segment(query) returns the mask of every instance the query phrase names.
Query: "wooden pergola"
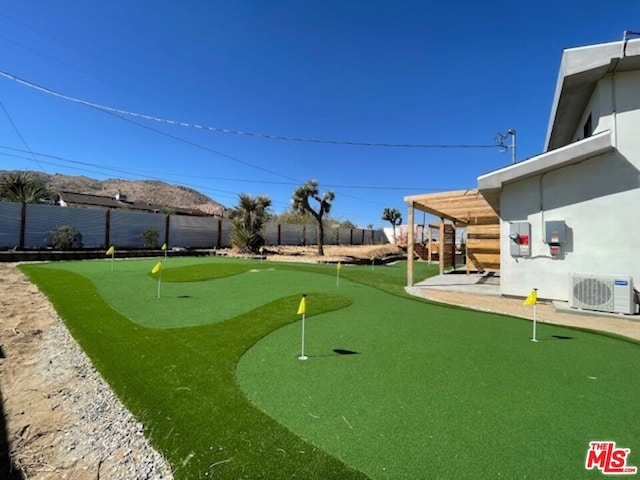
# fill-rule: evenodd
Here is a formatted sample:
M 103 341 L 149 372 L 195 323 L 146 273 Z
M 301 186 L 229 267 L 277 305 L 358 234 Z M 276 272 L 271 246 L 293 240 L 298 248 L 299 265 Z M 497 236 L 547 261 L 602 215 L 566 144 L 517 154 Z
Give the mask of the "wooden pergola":
M 414 218 L 416 209 L 440 218 L 439 249 L 441 253 L 445 251 L 445 234 L 446 224 L 455 227 L 467 227 L 467 261 L 466 266 L 467 274 L 471 271 L 500 271 L 500 227 L 499 218 L 497 214 L 485 199 L 476 189 L 429 194 L 410 196 L 404 198 L 408 206 L 408 267 L 407 274 L 409 286 L 413 285 L 413 271 L 415 236 Z M 440 254 L 440 274 L 444 273 L 444 255 Z M 451 224 L 444 223 L 447 219 Z

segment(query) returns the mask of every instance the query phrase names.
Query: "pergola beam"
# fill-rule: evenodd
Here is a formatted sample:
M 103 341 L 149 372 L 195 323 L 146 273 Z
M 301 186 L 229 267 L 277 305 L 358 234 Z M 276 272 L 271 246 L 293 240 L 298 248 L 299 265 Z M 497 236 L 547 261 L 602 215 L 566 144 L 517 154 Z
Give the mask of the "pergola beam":
M 440 246 L 439 255 L 443 258 L 444 226 L 445 219 L 457 227 L 482 228 L 486 225 L 499 225 L 499 217 L 496 212 L 481 194 L 476 189 L 462 190 L 403 197 L 409 208 L 408 223 L 408 263 L 407 278 L 409 286 L 413 285 L 414 275 L 414 253 L 415 231 L 414 218 L 416 209 L 434 216 L 440 219 L 440 229 L 439 242 Z M 442 273 L 443 268 L 441 257 L 440 262 Z M 432 245 L 431 238 L 428 245 Z

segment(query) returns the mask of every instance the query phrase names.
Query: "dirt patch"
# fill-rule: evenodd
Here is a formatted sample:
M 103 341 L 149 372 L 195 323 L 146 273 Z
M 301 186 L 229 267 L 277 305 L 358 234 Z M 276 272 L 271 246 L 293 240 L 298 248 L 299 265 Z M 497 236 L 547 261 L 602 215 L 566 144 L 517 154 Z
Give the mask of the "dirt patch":
M 406 258 L 406 252 L 397 245 L 385 244 L 383 245 L 366 245 L 352 246 L 328 245 L 324 246 L 324 255 L 319 257 L 317 246 L 265 246 L 261 257 L 265 260 L 293 262 L 320 263 L 358 263 L 369 262 L 382 263 L 390 259 Z M 243 257 L 260 258 L 260 255 L 242 255 L 232 249 L 221 249 L 216 251 L 217 255 L 238 256 Z
M 1 478 L 56 479 L 64 478 L 78 480 L 104 478 L 168 479 L 173 477 L 164 459 L 151 448 L 144 435 L 144 427 L 126 410 L 92 366 L 89 360 L 69 334 L 45 296 L 20 273 L 14 264 L 1 263 L 0 268 L 0 305 L 2 309 L 2 323 L 0 329 L 0 344 L 3 354 L 0 359 L 0 389 L 2 393 L 6 436 L 11 464 L 1 466 Z

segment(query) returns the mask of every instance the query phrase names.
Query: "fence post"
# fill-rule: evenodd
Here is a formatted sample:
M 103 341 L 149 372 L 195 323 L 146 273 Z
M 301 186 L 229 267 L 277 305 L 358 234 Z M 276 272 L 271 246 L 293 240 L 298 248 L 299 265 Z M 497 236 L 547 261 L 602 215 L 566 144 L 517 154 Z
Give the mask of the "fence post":
M 165 225 L 165 239 L 164 243 L 166 244 L 168 249 L 170 238 L 170 214 L 166 214 Z
M 105 248 L 109 248 L 110 244 L 110 216 L 111 210 L 107 208 L 105 215 Z
M 26 216 L 27 204 L 23 202 L 21 208 L 21 221 L 19 241 L 19 249 L 22 250 L 24 249 L 26 230 Z

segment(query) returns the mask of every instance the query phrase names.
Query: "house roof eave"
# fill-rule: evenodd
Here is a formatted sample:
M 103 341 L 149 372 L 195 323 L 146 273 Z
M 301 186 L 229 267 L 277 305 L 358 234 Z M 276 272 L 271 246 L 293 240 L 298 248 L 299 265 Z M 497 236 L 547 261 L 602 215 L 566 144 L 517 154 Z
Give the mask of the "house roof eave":
M 504 185 L 543 174 L 547 172 L 559 169 L 614 150 L 612 134 L 611 130 L 607 130 L 582 140 L 542 154 L 519 163 L 482 175 L 478 177 L 478 190 L 492 207 L 499 213 L 499 197 Z
M 561 147 L 570 143 L 586 106 L 598 82 L 610 73 L 635 70 L 640 70 L 640 38 L 625 42 L 621 41 L 568 49 L 563 52 L 551 111 L 548 124 L 544 150 L 548 151 Z

